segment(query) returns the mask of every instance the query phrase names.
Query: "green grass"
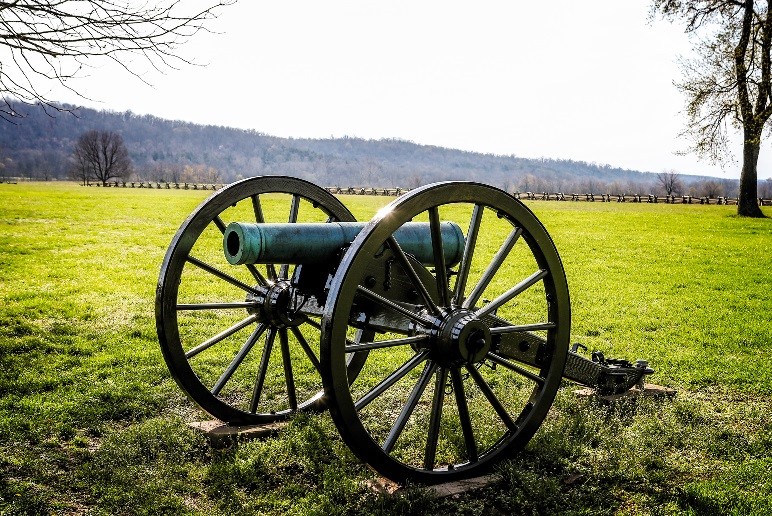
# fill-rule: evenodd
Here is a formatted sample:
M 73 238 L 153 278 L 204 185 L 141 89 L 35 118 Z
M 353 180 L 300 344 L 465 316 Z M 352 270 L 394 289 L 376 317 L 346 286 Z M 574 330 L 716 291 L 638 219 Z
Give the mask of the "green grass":
M 403 497 L 376 496 L 364 484 L 373 475 L 344 447 L 328 415 L 298 417 L 276 437 L 217 451 L 184 424 L 202 417 L 171 380 L 156 343 L 153 302 L 160 263 L 176 228 L 207 194 L 203 192 L 86 188 L 70 184 L 0 184 L 0 514 L 236 514 L 394 514 L 456 513 L 465 514 L 772 514 L 772 401 L 772 367 L 765 351 L 772 348 L 772 220 L 737 219 L 733 207 L 536 202 L 529 205 L 549 230 L 562 257 L 569 280 L 573 311 L 572 340 L 626 359 L 648 358 L 656 373 L 652 381 L 678 389 L 677 398 L 607 405 L 574 397 L 568 384 L 562 389 L 546 421 L 524 453 L 501 467 L 501 483 L 458 498 L 435 501 L 414 490 Z M 388 198 L 347 196 L 343 200 L 361 221 L 369 219 Z
M 592 348 L 608 350 L 607 354 L 649 358 L 656 366 L 659 380 L 675 387 L 693 389 L 729 389 L 752 393 L 768 392 L 772 383 L 772 367 L 764 358 L 764 350 L 769 348 L 772 325 L 770 314 L 770 280 L 772 221 L 742 219 L 734 216 L 733 207 L 596 204 L 584 205 L 550 203 L 533 205 L 553 237 L 566 267 L 572 297 L 574 338 Z

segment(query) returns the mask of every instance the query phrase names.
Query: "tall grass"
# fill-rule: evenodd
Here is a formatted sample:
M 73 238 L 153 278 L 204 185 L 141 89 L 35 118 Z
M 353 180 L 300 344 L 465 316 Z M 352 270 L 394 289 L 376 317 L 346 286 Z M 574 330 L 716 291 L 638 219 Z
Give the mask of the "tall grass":
M 101 514 L 430 513 L 737 514 L 772 513 L 772 437 L 772 373 L 767 351 L 772 347 L 772 220 L 737 219 L 731 207 L 713 206 L 535 202 L 530 205 L 555 240 L 569 279 L 573 312 L 572 340 L 612 356 L 648 359 L 656 372 L 652 381 L 678 389 L 677 398 L 608 405 L 574 397 L 569 384 L 561 391 L 549 417 L 523 455 L 501 467 L 502 481 L 489 488 L 456 499 L 432 500 L 415 490 L 400 498 L 376 495 L 364 485 L 373 475 L 346 450 L 327 415 L 298 417 L 276 437 L 215 451 L 184 424 L 203 417 L 172 382 L 160 355 L 154 326 L 153 303 L 160 262 L 177 227 L 206 194 L 196 191 L 100 189 L 61 184 L 0 184 L 0 514 L 88 513 Z M 352 196 L 342 199 L 361 220 L 367 220 L 388 199 Z

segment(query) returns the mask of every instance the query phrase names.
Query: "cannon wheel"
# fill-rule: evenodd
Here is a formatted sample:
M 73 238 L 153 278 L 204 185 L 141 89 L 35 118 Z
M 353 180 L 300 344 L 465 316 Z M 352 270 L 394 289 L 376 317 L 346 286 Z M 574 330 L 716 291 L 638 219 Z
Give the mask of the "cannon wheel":
M 523 448 L 541 425 L 560 386 L 570 335 L 570 302 L 564 268 L 551 238 L 533 213 L 519 201 L 499 189 L 477 183 L 453 182 L 429 185 L 413 191 L 388 205 L 363 229 L 347 251 L 332 282 L 322 321 L 322 374 L 333 420 L 349 448 L 380 474 L 399 482 L 437 483 L 479 475 L 504 458 Z M 392 234 L 409 220 L 429 220 L 435 259 L 435 270 L 423 270 L 404 254 Z M 382 253 L 392 253 L 391 267 L 401 267 L 414 286 L 414 303 L 395 302 L 372 292 L 373 278 L 369 272 Z M 463 258 L 455 269 L 444 263 L 440 222 L 455 221 L 466 230 Z M 368 306 L 392 313 L 393 329 L 380 324 L 376 334 L 353 345 L 345 340 L 367 320 Z M 347 375 L 345 355 L 353 350 L 371 350 L 367 361 L 355 381 Z M 505 353 L 502 342 L 514 339 L 516 350 Z M 533 359 L 518 362 L 518 352 Z M 536 342 L 539 349 L 528 349 Z
M 279 264 L 231 266 L 225 259 L 222 247 L 222 235 L 229 222 L 257 222 L 356 221 L 349 210 L 332 195 L 311 183 L 296 178 L 272 176 L 250 178 L 232 184 L 209 196 L 183 223 L 172 240 L 163 262 L 156 291 L 156 323 L 161 349 L 168 368 L 179 386 L 207 413 L 230 424 L 260 424 L 284 419 L 298 410 L 316 410 L 324 408 L 319 369 L 320 317 L 298 316 L 300 302 L 293 303 L 292 324 L 266 319 L 257 307 L 255 296 L 281 284 L 288 288 L 291 267 Z M 366 357 L 361 353 L 348 361 L 352 378 Z

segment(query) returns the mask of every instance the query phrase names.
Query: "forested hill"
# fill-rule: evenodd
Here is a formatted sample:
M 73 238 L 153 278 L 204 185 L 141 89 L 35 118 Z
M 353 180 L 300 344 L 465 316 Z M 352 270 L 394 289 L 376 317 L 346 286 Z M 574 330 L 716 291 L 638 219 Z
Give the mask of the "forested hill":
M 63 178 L 67 176 L 69 156 L 78 137 L 89 129 L 111 130 L 122 134 L 132 160 L 137 180 L 227 182 L 243 177 L 265 174 L 283 174 L 305 178 L 325 186 L 413 187 L 433 181 L 449 179 L 466 179 L 483 181 L 513 190 L 532 191 L 600 191 L 605 188 L 630 192 L 641 187 L 643 192 L 652 189 L 655 182 L 654 174 L 570 160 L 534 159 L 467 152 L 393 139 L 367 140 L 358 138 L 300 139 L 275 137 L 253 131 L 167 120 L 151 116 L 70 107 L 75 114 L 45 112 L 39 108 L 18 104 L 16 108 L 27 116 L 12 123 L 0 120 L 0 175 L 39 178 Z

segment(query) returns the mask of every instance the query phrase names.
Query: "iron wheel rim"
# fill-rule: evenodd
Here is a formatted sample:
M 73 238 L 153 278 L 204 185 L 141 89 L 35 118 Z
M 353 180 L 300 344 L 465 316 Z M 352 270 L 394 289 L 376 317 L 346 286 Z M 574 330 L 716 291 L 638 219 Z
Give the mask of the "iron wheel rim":
M 479 475 L 501 460 L 523 448 L 541 425 L 560 385 L 570 337 L 570 301 L 565 273 L 555 246 L 544 227 L 527 207 L 506 193 L 487 185 L 467 182 L 448 182 L 429 185 L 410 192 L 387 206 L 362 230 L 345 255 L 332 282 L 322 321 L 322 374 L 332 417 L 345 442 L 358 457 L 384 476 L 402 482 L 436 483 Z M 352 391 L 356 385 L 348 378 L 342 361 L 345 354 L 345 334 L 350 331 L 349 318 L 361 285 L 362 271 L 373 255 L 386 246 L 385 241 L 398 227 L 422 213 L 438 212 L 451 204 L 468 204 L 496 214 L 522 230 L 521 235 L 540 270 L 549 272 L 538 281 L 543 282 L 549 329 L 546 338 L 549 356 L 535 376 L 543 378 L 541 386 L 537 384 L 520 412 L 509 415 L 518 428 L 505 430 L 498 439 L 487 443 L 482 451 L 478 450 L 470 415 L 466 415 L 467 424 L 458 416 L 460 431 L 464 436 L 466 459 L 437 467 L 435 455 L 440 431 L 431 424 L 441 425 L 445 400 L 432 397 L 431 407 L 440 406 L 436 423 L 429 414 L 423 466 L 403 459 L 394 452 L 401 434 L 415 412 L 431 380 L 435 380 L 434 392 L 439 392 L 441 385 L 451 384 L 463 392 L 470 375 L 478 386 L 475 374 L 467 365 L 439 364 L 436 351 L 429 350 L 423 360 L 418 355 L 427 350 L 414 349 L 414 355 L 399 367 L 405 367 L 411 359 L 418 362 L 409 365 L 415 373 L 421 363 L 424 367 L 385 440 L 379 443 L 385 432 L 374 438 L 381 415 L 370 416 L 376 423 L 364 422 L 357 407 L 377 386 L 355 401 Z M 468 403 L 455 398 L 459 415 Z M 466 285 L 462 285 L 459 300 L 465 298 Z M 387 381 L 398 373 L 398 368 L 382 381 Z M 409 398 L 418 391 L 418 402 Z M 430 451 L 429 441 L 434 441 L 434 452 Z M 435 368 L 427 373 L 433 361 Z M 450 304 L 456 301 L 454 292 Z
M 295 178 L 279 176 L 263 176 L 245 179 L 234 183 L 214 193 L 201 203 L 184 221 L 173 238 L 162 264 L 156 291 L 156 327 L 163 356 L 173 378 L 180 387 L 201 409 L 218 419 L 231 424 L 262 424 L 286 419 L 296 411 L 317 411 L 325 408 L 325 399 L 321 388 L 306 398 L 288 402 L 289 407 L 283 410 L 270 410 L 265 412 L 238 404 L 221 396 L 221 391 L 213 393 L 215 386 L 199 377 L 199 373 L 191 363 L 196 358 L 185 356 L 191 352 L 190 346 L 184 346 L 180 333 L 178 300 L 180 283 L 186 267 L 192 267 L 190 260 L 191 252 L 205 231 L 211 231 L 212 224 L 221 231 L 227 223 L 219 217 L 229 209 L 250 200 L 260 206 L 260 196 L 266 194 L 290 195 L 293 203 L 307 203 L 327 215 L 329 219 L 344 222 L 356 221 L 354 216 L 340 201 L 327 191 L 309 182 Z M 260 340 L 264 339 L 263 354 L 281 351 L 283 361 L 292 337 L 299 343 L 294 328 L 278 328 L 252 320 L 236 332 L 252 331 L 242 347 L 247 347 L 245 354 L 260 350 Z M 222 262 L 215 267 L 231 275 L 223 256 Z M 365 359 L 361 354 L 352 364 L 352 376 L 355 368 Z M 290 382 L 294 382 L 294 376 L 290 379 L 285 371 L 289 399 Z M 253 272 L 254 280 L 254 286 L 261 284 Z M 265 327 L 255 336 L 259 324 Z M 239 362 L 231 375 L 244 363 Z M 269 366 L 259 366 L 268 371 Z M 254 341 L 248 346 L 250 338 Z

